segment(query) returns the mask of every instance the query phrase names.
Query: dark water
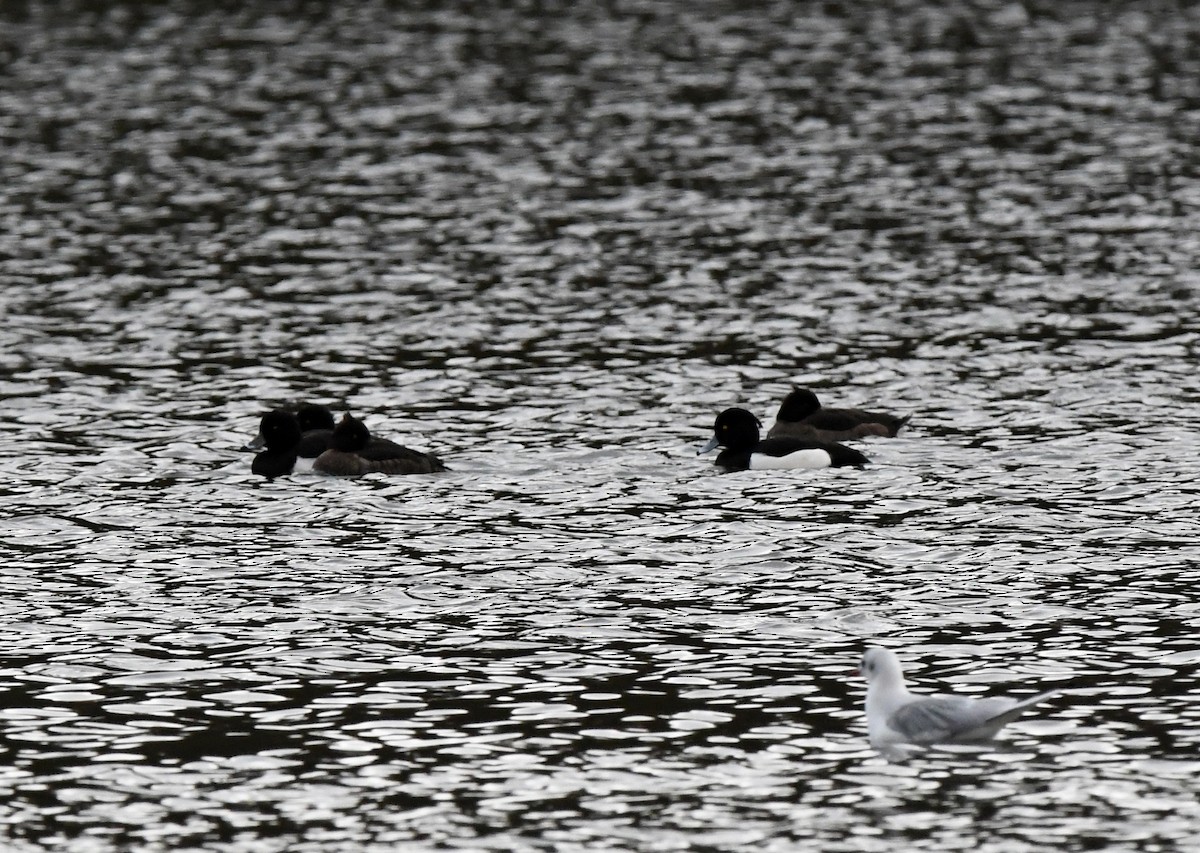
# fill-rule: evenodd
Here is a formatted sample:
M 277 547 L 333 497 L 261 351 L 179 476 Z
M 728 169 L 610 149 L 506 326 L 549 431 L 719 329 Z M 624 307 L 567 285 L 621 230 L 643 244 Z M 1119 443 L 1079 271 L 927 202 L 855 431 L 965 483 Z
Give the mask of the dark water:
M 0 833 L 8 850 L 390 851 L 399 849 L 1166 850 L 1186 848 L 1200 831 L 1197 424 L 1200 420 L 1200 14 L 1166 5 L 897 3 L 882 11 L 849 4 L 610 3 L 479 11 L 472 5 L 175 4 L 12 4 L 0 13 L 0 351 L 2 359 Z M 896 646 L 921 685 L 986 692 L 1068 687 L 1072 697 L 1011 727 L 995 750 L 888 763 L 866 745 L 862 683 L 848 674 L 866 642 Z M 720 408 L 743 404 L 767 420 L 792 384 L 812 385 L 828 400 L 915 413 L 901 438 L 860 443 L 874 464 L 864 471 L 718 473 L 695 453 Z M 265 409 L 308 399 L 354 410 L 381 433 L 442 455 L 454 470 L 432 477 L 258 480 L 238 450 Z

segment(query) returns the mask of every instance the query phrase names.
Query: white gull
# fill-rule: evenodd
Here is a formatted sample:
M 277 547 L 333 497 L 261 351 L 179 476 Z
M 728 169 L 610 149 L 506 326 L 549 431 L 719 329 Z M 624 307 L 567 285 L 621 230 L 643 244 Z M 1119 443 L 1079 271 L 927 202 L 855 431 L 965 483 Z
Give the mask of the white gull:
M 865 651 L 860 670 L 868 683 L 866 700 L 869 740 L 872 747 L 884 751 L 911 745 L 924 746 L 935 744 L 968 744 L 991 740 L 1003 726 L 1015 720 L 1035 705 L 1055 695 L 1059 691 L 1050 691 L 1020 699 L 1005 697 L 972 698 L 957 696 L 922 696 L 911 693 L 907 687 L 899 661 L 893 651 L 873 646 Z

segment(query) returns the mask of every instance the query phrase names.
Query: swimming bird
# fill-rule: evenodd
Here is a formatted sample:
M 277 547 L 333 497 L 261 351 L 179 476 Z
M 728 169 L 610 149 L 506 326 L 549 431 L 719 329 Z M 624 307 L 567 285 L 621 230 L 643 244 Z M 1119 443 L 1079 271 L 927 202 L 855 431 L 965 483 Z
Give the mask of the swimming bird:
M 335 426 L 335 420 L 331 410 L 320 404 L 302 404 L 296 411 L 296 416 L 302 430 L 303 438 L 298 452 L 301 457 L 314 459 L 329 448 Z
M 280 409 L 275 412 L 291 414 L 297 422 L 301 435 L 296 447 L 296 456 L 306 459 L 313 459 L 327 448 L 334 428 L 334 420 L 331 412 L 326 407 L 315 405 L 303 405 L 293 413 L 289 410 Z M 266 438 L 260 426 L 259 433 L 241 449 L 249 451 L 258 451 L 266 447 Z
M 327 407 L 317 404 L 303 404 L 296 409 L 295 416 L 302 434 L 297 450 L 297 456 L 302 460 L 313 460 L 331 447 L 331 442 L 335 427 L 335 420 L 332 413 Z M 413 452 L 393 441 L 371 435 L 367 445 L 357 454 L 367 459 L 385 459 L 394 458 Z M 265 445 L 264 437 L 261 432 L 242 449 L 248 450 L 261 450 Z
M 1049 691 L 1021 699 L 1005 697 L 972 698 L 961 696 L 917 696 L 908 690 L 898 658 L 891 650 L 871 646 L 864 654 L 859 672 L 866 678 L 868 685 L 865 703 L 870 746 L 883 751 L 914 745 L 978 743 L 992 739 L 1002 727 L 1015 720 L 1035 705 L 1055 695 L 1059 691 Z
M 259 447 L 247 447 L 259 450 L 252 463 L 252 473 L 271 478 L 291 473 L 297 462 L 297 449 L 301 441 L 302 433 L 297 419 L 291 412 L 284 410 L 275 410 L 264 415 L 260 422 L 259 434 L 255 441 L 262 441 Z
M 739 408 L 729 408 L 718 414 L 714 426 L 714 437 L 698 453 L 706 453 L 718 447 L 726 448 L 716 457 L 715 464 L 731 470 L 817 468 L 866 465 L 869 460 L 858 451 L 840 444 L 794 438 L 769 438 L 760 441 L 761 422 L 749 411 Z
M 346 413 L 333 431 L 329 449 L 321 453 L 312 465 L 314 471 L 337 476 L 355 477 L 370 473 L 403 474 L 419 474 L 446 471 L 444 464 L 435 456 L 406 448 L 390 442 L 391 451 L 371 447 L 371 437 L 368 429 L 362 421 Z
M 830 441 L 849 439 L 872 435 L 894 437 L 912 415 L 902 417 L 886 413 L 872 412 L 849 408 L 824 408 L 815 393 L 808 389 L 795 388 L 785 398 L 777 414 L 775 423 L 768 433 L 768 438 L 793 437 Z

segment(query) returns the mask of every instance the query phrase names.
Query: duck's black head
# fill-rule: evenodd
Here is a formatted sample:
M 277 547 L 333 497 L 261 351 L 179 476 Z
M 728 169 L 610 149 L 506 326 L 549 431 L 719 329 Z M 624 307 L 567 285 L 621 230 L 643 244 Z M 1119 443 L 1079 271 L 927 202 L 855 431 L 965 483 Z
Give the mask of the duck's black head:
M 370 435 L 369 431 L 363 422 L 346 413 L 336 427 L 332 435 L 331 446 L 335 450 L 354 453 L 364 449 L 370 440 Z
M 755 447 L 759 443 L 761 423 L 750 411 L 739 408 L 730 408 L 723 411 L 718 415 L 714 424 L 714 437 L 718 445 L 733 450 L 741 450 Z
M 265 446 L 270 450 L 288 450 L 294 448 L 299 442 L 301 438 L 301 429 L 296 417 L 286 410 L 275 410 L 263 416 L 259 431 Z
M 777 414 L 777 421 L 799 422 L 812 415 L 820 409 L 821 405 L 815 393 L 808 389 L 794 388 L 785 398 Z
M 301 430 L 305 432 L 316 429 L 324 429 L 333 430 L 335 426 L 335 421 L 332 413 L 327 407 L 314 404 L 306 404 L 299 407 L 296 414 Z
M 301 441 L 301 432 L 296 417 L 289 411 L 276 409 L 261 418 L 259 434 L 254 443 L 261 452 L 257 453 L 251 465 L 252 472 L 269 478 L 281 476 L 292 472 L 297 458 L 297 449 Z

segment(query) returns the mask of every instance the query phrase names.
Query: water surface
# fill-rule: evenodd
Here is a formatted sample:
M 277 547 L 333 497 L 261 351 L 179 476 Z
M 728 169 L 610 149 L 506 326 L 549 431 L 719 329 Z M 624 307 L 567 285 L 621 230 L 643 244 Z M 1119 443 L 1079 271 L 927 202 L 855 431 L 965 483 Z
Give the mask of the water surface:
M 1179 849 L 1200 832 L 1196 479 L 1200 74 L 1196 14 L 1092 5 L 896 3 L 888 12 L 818 4 L 635 3 L 478 13 L 452 5 L 208 6 L 173 3 L 5 9 L 0 30 L 0 337 L 2 562 L 0 835 L 13 850 L 768 849 L 880 850 Z M 922 687 L 985 693 L 1065 687 L 1071 696 L 1009 728 L 994 749 L 889 762 L 867 747 L 862 683 L 849 674 L 867 643 L 896 647 Z M 813 386 L 826 401 L 914 413 L 900 438 L 861 441 L 869 469 L 721 474 L 696 453 L 721 408 L 742 404 L 767 421 L 794 384 Z M 430 477 L 260 480 L 239 451 L 266 409 L 311 400 L 354 411 L 379 433 L 440 454 L 453 470 Z

